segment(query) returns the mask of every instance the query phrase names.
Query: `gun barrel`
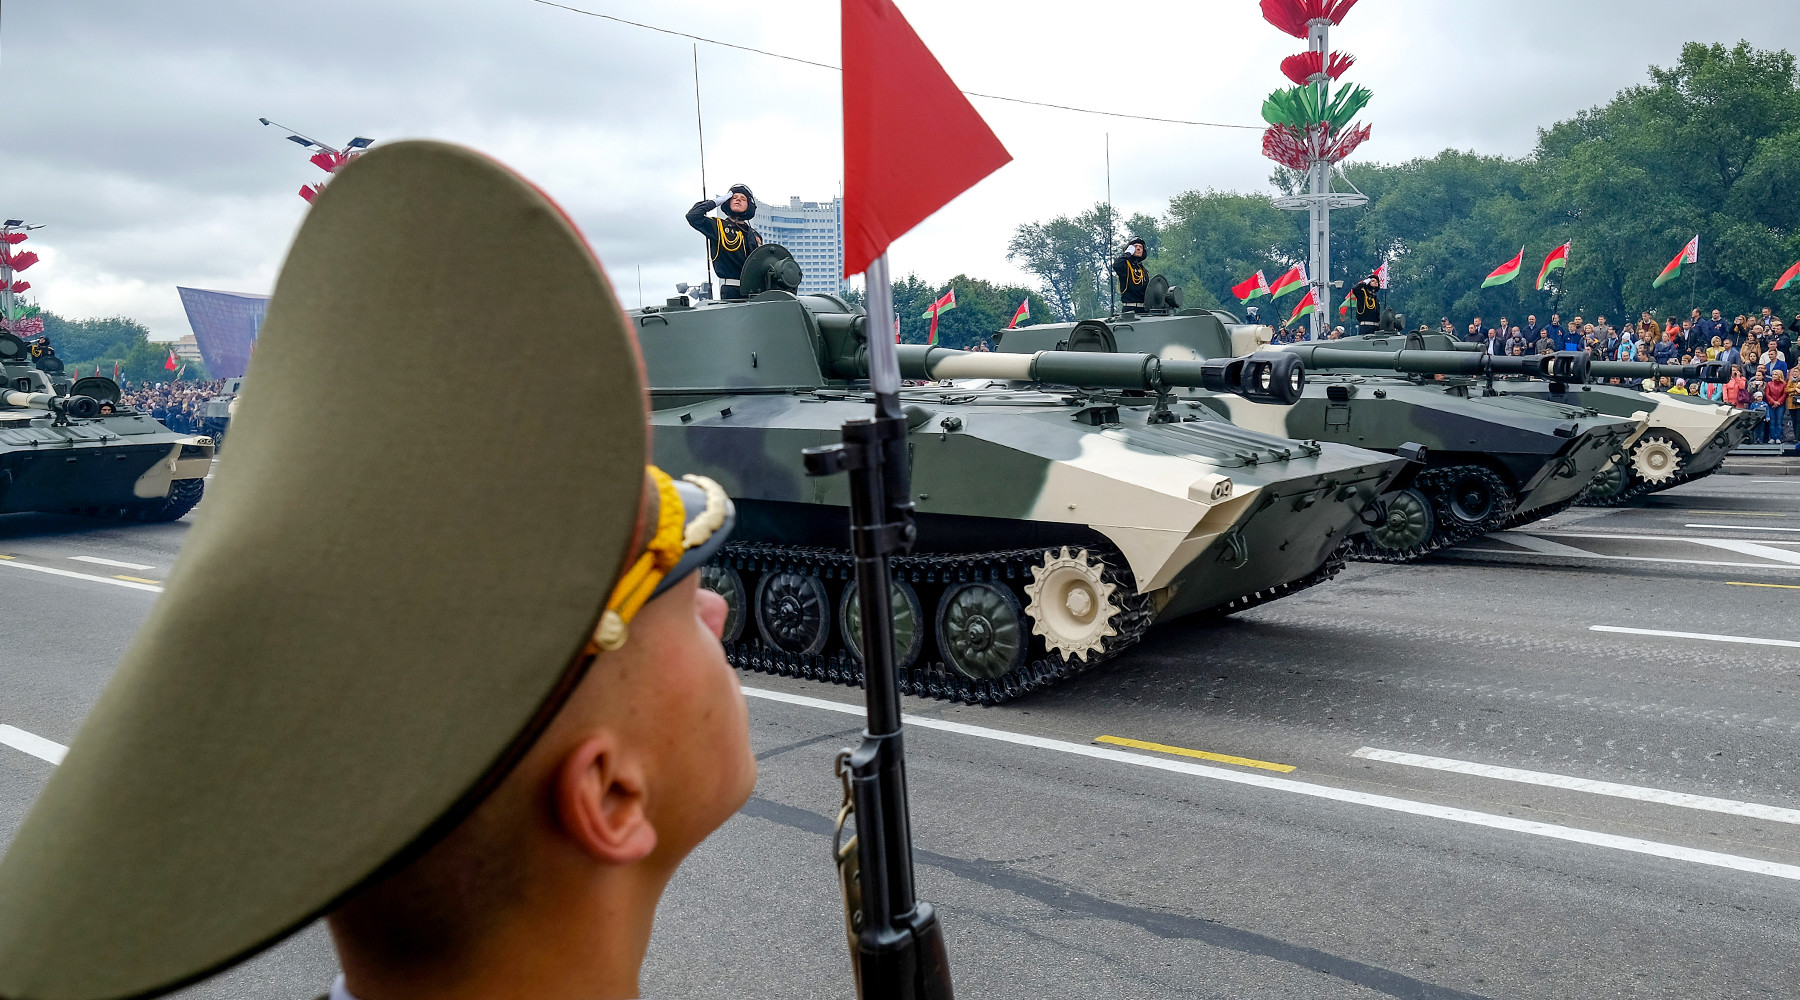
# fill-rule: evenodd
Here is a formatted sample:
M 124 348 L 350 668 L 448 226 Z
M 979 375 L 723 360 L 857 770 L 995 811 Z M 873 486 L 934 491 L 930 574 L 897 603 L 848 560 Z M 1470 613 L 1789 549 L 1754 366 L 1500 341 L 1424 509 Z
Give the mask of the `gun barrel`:
M 1288 352 L 1261 352 L 1240 358 L 1197 361 L 1159 359 L 1153 355 L 1055 351 L 1020 354 L 963 351 L 920 345 L 900 345 L 898 354 L 903 378 L 941 380 L 964 378 L 988 378 L 1098 388 L 1161 392 L 1176 388 L 1199 388 L 1244 396 L 1253 400 L 1291 405 L 1300 398 L 1305 382 L 1303 360 Z
M 1653 362 L 1593 361 L 1589 367 L 1594 378 L 1624 378 L 1637 379 L 1666 377 L 1720 383 L 1730 381 L 1727 366 L 1716 362 L 1682 365 L 1661 364 Z
M 33 393 L 17 391 L 0 392 L 0 402 L 9 407 L 44 410 L 68 417 L 83 419 L 95 416 L 98 412 L 98 401 L 89 396 L 59 396 L 47 393 Z
M 1584 352 L 1560 352 L 1549 355 L 1506 356 L 1460 351 L 1403 350 L 1387 352 L 1332 348 L 1328 346 L 1303 345 L 1288 349 L 1308 360 L 1315 371 L 1329 369 L 1427 375 L 1491 376 L 1516 375 L 1562 382 L 1586 382 L 1590 377 L 1590 360 Z

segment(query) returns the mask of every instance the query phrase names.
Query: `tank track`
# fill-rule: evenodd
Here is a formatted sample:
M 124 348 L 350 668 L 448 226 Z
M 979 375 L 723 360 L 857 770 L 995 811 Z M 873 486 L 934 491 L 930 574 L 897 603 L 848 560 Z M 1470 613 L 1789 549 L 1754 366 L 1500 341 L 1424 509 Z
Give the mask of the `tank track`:
M 1483 465 L 1461 465 L 1429 469 L 1417 474 L 1412 484 L 1431 500 L 1436 528 L 1426 541 L 1404 550 L 1386 550 L 1375 546 L 1367 532 L 1358 533 L 1347 540 L 1341 550 L 1347 558 L 1359 561 L 1395 564 L 1410 563 L 1438 551 L 1501 528 L 1513 518 L 1517 497 L 1501 478 Z M 1472 468 L 1491 478 L 1498 498 L 1495 512 L 1476 525 L 1448 526 L 1450 520 L 1445 515 L 1450 501 L 1448 490 L 1455 478 Z
M 1659 487 L 1633 475 L 1632 483 L 1611 498 L 1600 499 L 1590 495 L 1591 487 L 1582 491 L 1573 501 L 1575 505 L 1593 508 L 1611 508 L 1624 506 L 1649 494 L 1657 491 Z M 1668 484 L 1669 486 L 1676 485 L 1681 481 L 1685 481 L 1685 477 L 1678 477 L 1677 482 Z
M 194 508 L 201 501 L 204 491 L 204 480 L 200 479 L 173 480 L 168 494 L 163 498 L 126 504 L 115 504 L 74 508 L 69 511 L 75 515 L 152 523 L 163 523 L 177 520 Z
M 1034 638 L 1026 664 L 1000 678 L 978 680 L 966 677 L 940 661 L 934 633 L 927 635 L 917 661 L 899 671 L 899 688 L 905 694 L 970 704 L 995 705 L 1046 687 L 1113 658 L 1140 640 L 1155 616 L 1148 596 L 1137 594 L 1135 584 L 1123 570 L 1124 560 L 1114 549 L 1091 545 L 1083 547 L 1106 560 L 1105 580 L 1116 585 L 1113 598 L 1123 606 L 1114 626 L 1119 634 L 1106 638 L 1103 650 L 1082 660 L 1042 653 L 1041 641 Z M 744 634 L 724 645 L 728 661 L 737 669 L 860 687 L 863 681 L 862 661 L 841 644 L 835 613 L 831 623 L 832 637 L 823 653 L 810 655 L 791 653 L 766 644 L 756 635 L 755 610 L 747 605 Z M 896 557 L 891 563 L 893 575 L 917 588 L 976 581 L 1005 582 L 1015 591 L 1031 579 L 1030 567 L 1041 563 L 1048 549 L 1033 548 L 950 555 L 929 554 Z M 753 543 L 728 543 L 714 561 L 742 572 L 801 572 L 846 586 L 854 575 L 854 559 L 846 550 Z M 754 588 L 746 585 L 746 605 L 752 604 Z
M 1334 578 L 1345 568 L 1351 542 L 1346 541 L 1328 557 L 1325 563 L 1305 577 L 1246 595 L 1195 613 L 1193 617 L 1201 620 L 1223 618 L 1311 588 Z

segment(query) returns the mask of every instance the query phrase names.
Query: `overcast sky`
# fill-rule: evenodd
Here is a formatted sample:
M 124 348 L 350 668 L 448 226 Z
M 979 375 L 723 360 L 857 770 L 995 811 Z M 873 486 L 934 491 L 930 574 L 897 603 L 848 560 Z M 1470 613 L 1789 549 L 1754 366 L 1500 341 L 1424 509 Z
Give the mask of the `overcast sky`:
M 681 217 L 701 193 L 690 42 L 521 0 L 12 0 L 0 21 L 0 77 L 7 85 L 7 148 L 0 166 L 0 212 L 49 226 L 30 243 L 44 258 L 27 276 L 41 305 L 70 317 L 128 314 L 164 338 L 188 333 L 175 285 L 267 292 L 306 205 L 294 192 L 324 177 L 264 116 L 325 139 L 429 137 L 468 143 L 506 160 L 559 200 L 591 240 L 626 303 L 655 302 L 702 275 L 702 242 Z M 1647 66 L 1672 64 L 1683 41 L 1739 41 L 1774 49 L 1800 37 L 1800 4 L 1785 0 L 1698 4 L 1682 0 L 1517 0 L 1503 5 L 1442 0 L 1364 0 L 1333 35 L 1334 47 L 1361 57 L 1347 79 L 1371 87 L 1374 136 L 1358 157 L 1393 162 L 1453 147 L 1509 156 L 1529 153 L 1539 128 L 1645 80 Z M 1255 0 L 1145 0 L 1130 6 L 1057 0 L 900 0 L 903 11 L 959 85 L 969 90 L 1172 118 L 1257 125 L 1262 96 L 1286 83 L 1276 64 L 1305 45 L 1262 22 Z M 999 280 L 1024 280 L 1004 252 L 1016 224 L 1083 209 L 1106 196 L 1105 135 L 1111 133 L 1112 195 L 1121 213 L 1161 213 L 1172 195 L 1194 188 L 1264 190 L 1272 166 L 1259 155 L 1258 131 L 1136 122 L 975 100 L 1015 160 L 894 245 L 895 269 L 938 281 L 962 272 Z M 709 194 L 742 180 L 765 200 L 832 198 L 841 183 L 839 76 L 834 72 L 700 44 Z M 569 0 L 569 5 L 835 64 L 839 57 L 836 1 Z M 481 250 L 470 247 L 469 309 L 482 312 Z

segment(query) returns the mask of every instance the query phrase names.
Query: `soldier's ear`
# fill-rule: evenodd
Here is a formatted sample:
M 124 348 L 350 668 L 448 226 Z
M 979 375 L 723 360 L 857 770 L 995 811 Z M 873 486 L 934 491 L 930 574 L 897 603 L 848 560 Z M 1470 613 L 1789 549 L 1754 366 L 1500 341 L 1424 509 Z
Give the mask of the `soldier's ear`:
M 621 751 L 618 739 L 604 730 L 585 739 L 565 755 L 557 771 L 553 790 L 557 819 L 564 834 L 582 851 L 604 864 L 627 865 L 640 861 L 654 850 L 658 835 L 647 814 L 647 784 L 642 768 Z

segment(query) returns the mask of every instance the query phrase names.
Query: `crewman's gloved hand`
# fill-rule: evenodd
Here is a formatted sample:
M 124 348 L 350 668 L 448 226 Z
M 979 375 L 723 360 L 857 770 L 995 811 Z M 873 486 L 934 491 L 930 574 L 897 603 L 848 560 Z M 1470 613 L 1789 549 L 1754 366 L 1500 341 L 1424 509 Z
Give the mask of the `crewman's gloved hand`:
M 713 200 L 717 207 L 722 208 L 729 202 L 732 196 L 729 192 L 723 195 L 715 196 Z

